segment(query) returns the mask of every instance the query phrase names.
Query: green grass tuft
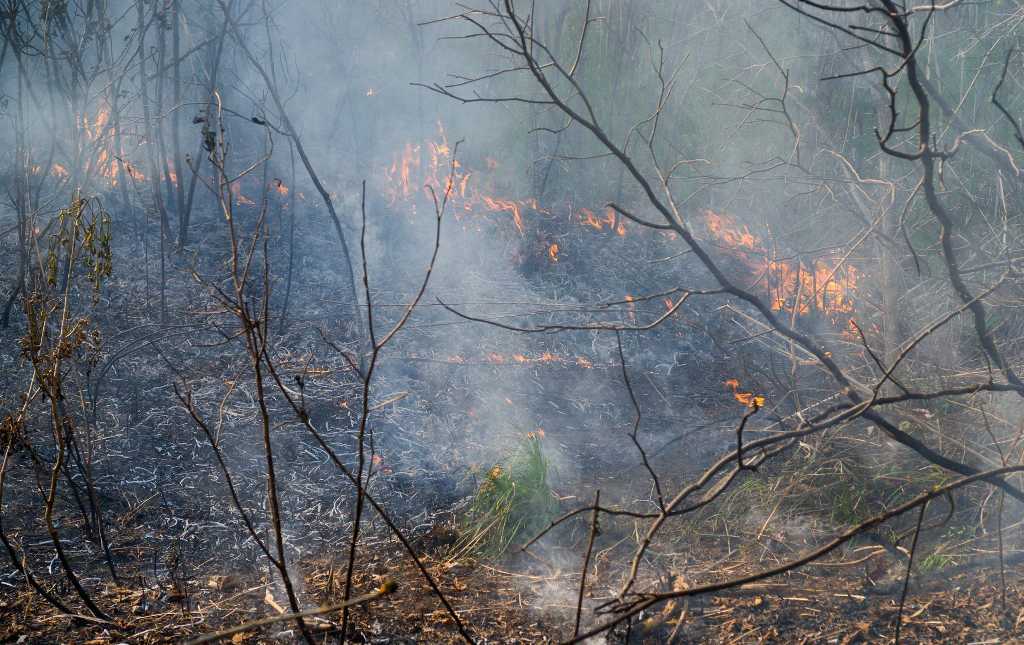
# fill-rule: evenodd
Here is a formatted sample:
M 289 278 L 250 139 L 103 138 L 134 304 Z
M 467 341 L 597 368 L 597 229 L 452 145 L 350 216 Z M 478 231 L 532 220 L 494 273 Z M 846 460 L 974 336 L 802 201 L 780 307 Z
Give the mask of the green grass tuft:
M 496 463 L 487 471 L 474 497 L 454 551 L 458 557 L 470 556 L 496 558 L 519 546 L 549 524 L 557 512 L 558 504 L 547 483 L 548 462 L 542 451 L 539 438 L 531 432 L 524 439 L 517 452 L 503 462 Z

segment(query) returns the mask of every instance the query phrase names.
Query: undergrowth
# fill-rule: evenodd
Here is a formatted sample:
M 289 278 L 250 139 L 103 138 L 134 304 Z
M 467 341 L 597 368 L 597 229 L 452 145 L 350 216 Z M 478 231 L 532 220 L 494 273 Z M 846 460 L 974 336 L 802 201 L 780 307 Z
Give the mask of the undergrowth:
M 455 548 L 455 554 L 459 557 L 472 556 L 488 558 L 497 558 L 523 543 L 548 525 L 555 516 L 559 503 L 547 484 L 548 461 L 542 450 L 539 438 L 533 433 L 528 433 L 514 454 L 502 461 L 496 462 L 484 474 L 461 528 L 460 536 Z
M 688 516 L 681 524 L 677 536 L 679 540 L 706 539 L 715 544 L 726 536 L 733 546 L 749 546 L 780 539 L 796 550 L 867 520 L 885 510 L 903 503 L 929 489 L 948 482 L 950 476 L 931 466 L 923 467 L 911 457 L 892 454 L 891 447 L 883 442 L 865 441 L 855 433 L 838 432 L 794 453 L 790 461 L 739 478 L 712 503 Z M 976 492 L 964 490 L 930 509 L 925 523 L 927 538 L 921 545 L 920 566 L 922 570 L 936 570 L 947 566 L 970 550 L 967 546 L 976 535 L 979 523 L 969 499 Z M 909 519 L 887 523 L 875 530 L 901 545 L 913 533 L 914 523 Z

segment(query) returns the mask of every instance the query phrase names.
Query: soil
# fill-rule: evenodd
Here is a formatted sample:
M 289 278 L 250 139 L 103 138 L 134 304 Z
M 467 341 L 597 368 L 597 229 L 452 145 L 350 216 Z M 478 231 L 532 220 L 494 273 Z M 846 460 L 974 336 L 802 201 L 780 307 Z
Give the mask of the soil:
M 458 549 L 461 524 L 477 488 L 496 464 L 508 463 L 528 434 L 540 437 L 548 467 L 548 481 L 563 512 L 588 504 L 598 489 L 604 505 L 656 508 L 639 444 L 664 488 L 673 490 L 727 450 L 743 408 L 723 384 L 730 375 L 717 348 L 695 344 L 675 326 L 654 350 L 627 344 L 627 374 L 642 415 L 638 421 L 613 344 L 574 336 L 522 335 L 460 321 L 431 306 L 414 316 L 380 363 L 373 401 L 393 401 L 372 418 L 376 474 L 371 492 L 390 514 L 478 643 L 556 643 L 572 636 L 582 556 L 591 527 L 578 517 L 526 552 L 497 558 L 469 557 Z M 186 272 L 170 271 L 168 311 L 175 324 L 160 326 L 155 268 L 147 270 L 138 244 L 125 244 L 95 320 L 105 339 L 99 362 L 87 375 L 87 390 L 95 394 L 90 439 L 92 477 L 110 549 L 109 562 L 80 499 L 63 487 L 55 511 L 56 527 L 79 580 L 107 618 L 90 617 L 57 564 L 41 515 L 41 499 L 30 450 L 14 451 L 4 486 L 3 529 L 46 590 L 69 603 L 72 614 L 60 612 L 33 591 L 5 553 L 0 559 L 0 643 L 183 643 L 227 628 L 288 612 L 286 594 L 236 507 L 214 452 L 180 400 L 188 391 L 216 436 L 242 508 L 255 519 L 254 533 L 267 540 L 265 459 L 250 383 L 235 380 L 245 356 L 200 314 L 209 304 Z M 1023 593 L 1019 568 L 992 566 L 915 575 L 901 612 L 902 570 L 880 546 L 860 545 L 841 555 L 741 589 L 667 603 L 591 641 L 615 643 L 888 643 L 902 615 L 901 642 L 1010 644 L 1024 628 Z M 351 522 L 351 489 L 312 437 L 284 426 L 272 443 L 282 495 L 286 556 L 305 610 L 342 600 Z M 326 443 L 352 465 L 360 385 L 345 360 L 322 341 L 352 338 L 327 294 L 345 293 L 345 277 L 312 262 L 298 264 L 289 321 L 274 340 L 284 382 L 305 396 L 306 411 Z M 413 562 L 380 519 L 369 513 L 353 575 L 352 596 L 370 593 L 392 578 L 398 591 L 353 607 L 350 643 L 460 643 L 459 631 Z M 813 542 L 801 536 L 765 534 L 767 522 L 740 512 L 715 533 L 679 533 L 650 553 L 638 589 L 681 590 L 779 563 Z M 614 597 L 638 539 L 638 523 L 609 518 L 597 538 L 582 602 L 584 630 L 610 617 L 595 610 Z M 0 333 L 3 404 L 10 410 L 27 374 L 18 352 L 20 318 Z M 537 299 L 522 276 L 503 279 L 480 269 L 481 290 L 513 303 Z M 292 623 L 283 621 L 225 637 L 233 643 L 293 643 L 301 640 Z M 337 642 L 341 627 L 337 610 L 309 620 L 317 642 Z M 413 270 L 389 283 L 377 302 L 403 302 L 415 283 Z M 52 462 L 44 419 L 30 425 L 42 465 Z M 300 241 L 310 257 L 333 257 L 330 243 L 311 237 Z M 275 420 L 290 418 L 280 396 L 270 398 Z M 436 327 L 454 324 L 461 330 L 436 343 Z M 431 295 L 445 296 L 444 275 Z
M 902 615 L 901 642 L 1014 644 L 1024 625 L 1022 581 L 1018 570 L 1008 570 L 1004 597 L 998 571 L 970 571 L 911 586 L 901 614 L 899 607 L 902 585 L 871 585 L 860 566 L 833 567 L 827 562 L 801 572 L 729 593 L 689 599 L 645 616 L 594 642 L 624 643 L 867 643 L 892 642 L 898 617 Z M 122 572 L 122 585 L 107 584 L 95 588 L 95 597 L 110 613 L 110 622 L 59 614 L 33 594 L 6 584 L 0 607 L 0 643 L 180 643 L 249 621 L 279 614 L 285 599 L 266 574 L 225 563 L 219 575 L 201 574 L 196 562 L 196 573 L 183 578 L 186 588 L 158 587 L 147 571 Z M 550 570 L 547 574 L 514 572 L 524 564 L 515 559 L 499 565 L 446 559 L 442 543 L 453 538 L 434 531 L 423 540 L 425 564 L 478 643 L 554 643 L 571 636 L 574 611 L 572 590 L 579 577 Z M 350 643 L 463 643 L 451 620 L 410 562 L 391 543 L 371 544 L 355 579 L 358 592 L 372 592 L 385 576 L 399 582 L 397 593 L 354 608 Z M 329 603 L 340 597 L 338 559 L 321 556 L 301 559 L 305 596 Z M 225 638 L 235 643 L 298 643 L 293 624 L 283 622 Z M 340 634 L 338 611 L 311 623 L 318 642 L 333 642 Z M 599 592 L 590 591 L 584 601 L 589 605 L 603 600 Z M 592 589 L 606 588 L 608 582 L 600 577 L 590 580 Z M 593 620 L 585 617 L 584 628 Z

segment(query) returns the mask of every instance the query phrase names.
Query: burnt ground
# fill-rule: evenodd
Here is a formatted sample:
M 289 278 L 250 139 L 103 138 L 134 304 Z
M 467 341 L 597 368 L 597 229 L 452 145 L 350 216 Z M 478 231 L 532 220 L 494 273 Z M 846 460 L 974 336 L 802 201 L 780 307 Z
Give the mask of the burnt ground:
M 96 624 L 59 615 L 7 577 L 0 607 L 2 643 L 180 643 L 203 634 L 278 612 L 284 599 L 267 574 L 227 561 L 200 541 L 186 538 L 183 549 L 192 560 L 181 576 L 187 595 L 160 581 L 152 570 L 123 571 L 122 584 L 94 585 L 95 596 L 111 614 L 111 623 Z M 794 574 L 726 594 L 691 599 L 642 618 L 631 630 L 616 629 L 607 642 L 668 643 L 872 643 L 892 641 L 898 613 L 901 584 L 872 585 L 863 564 L 842 566 L 827 561 Z M 570 589 L 579 578 L 545 567 L 522 571 L 528 564 L 515 560 L 498 565 L 448 560 L 444 545 L 452 537 L 437 529 L 422 541 L 425 563 L 480 643 L 553 643 L 570 635 L 573 607 Z M 1023 624 L 1020 571 L 1009 570 L 1004 607 L 998 571 L 980 569 L 938 576 L 911 586 L 903 613 L 902 643 L 1016 643 Z M 356 580 L 358 591 L 373 591 L 383 574 L 400 581 L 397 593 L 355 610 L 353 642 L 388 643 L 436 643 L 461 642 L 454 626 L 407 559 L 391 543 L 370 540 Z M 339 559 L 323 552 L 299 556 L 305 595 L 314 602 L 338 598 Z M 233 637 L 235 643 L 283 643 L 297 640 L 291 626 L 279 625 Z M 588 604 L 599 601 L 611 582 L 598 573 L 586 598 Z M 330 642 L 339 634 L 335 615 L 314 628 Z
M 479 262 L 471 272 L 443 264 L 429 298 L 380 361 L 373 400 L 400 399 L 371 417 L 377 468 L 372 491 L 416 547 L 426 566 L 480 642 L 553 643 L 570 636 L 582 557 L 590 526 L 580 518 L 525 553 L 494 559 L 468 557 L 457 548 L 463 520 L 478 484 L 494 464 L 508 460 L 529 433 L 540 434 L 550 485 L 563 512 L 588 503 L 599 488 L 605 505 L 652 510 L 653 487 L 629 434 L 636 418 L 611 339 L 580 334 L 515 334 L 451 316 L 433 298 L 462 302 L 463 311 L 499 317 L 526 310 L 543 320 L 589 311 L 570 297 L 584 268 L 569 252 L 542 280 L 510 241 L 505 252 L 461 250 L 456 263 Z M 58 532 L 82 582 L 111 620 L 84 619 L 85 609 L 69 599 L 78 617 L 61 614 L 31 592 L 6 555 L 0 561 L 0 643 L 177 643 L 283 611 L 284 591 L 246 530 L 208 443 L 174 392 L 185 384 L 208 420 L 223 419 L 219 443 L 242 504 L 266 537 L 265 465 L 250 383 L 234 380 L 245 359 L 200 312 L 208 306 L 203 293 L 183 271 L 170 272 L 169 326 L 158 325 L 155 267 L 146 272 L 139 247 L 126 244 L 95 320 L 105 338 L 100 361 L 87 375 L 86 388 L 95 401 L 90 435 L 93 480 L 109 542 L 116 582 L 81 509 L 82 480 L 72 474 L 79 498 L 64 486 L 55 514 Z M 903 570 L 880 546 L 856 544 L 835 557 L 733 592 L 672 603 L 608 635 L 607 642 L 682 643 L 876 643 L 893 638 Z M 729 448 L 734 424 L 744 411 L 723 383 L 727 378 L 757 375 L 730 362 L 722 348 L 689 332 L 715 318 L 698 312 L 658 336 L 624 340 L 628 375 L 642 411 L 637 434 L 663 487 L 672 491 Z M 359 388 L 345 361 L 322 340 L 351 338 L 336 294 L 344 293 L 344 280 L 329 264 L 308 259 L 336 253 L 322 238 L 300 239 L 309 256 L 297 268 L 290 321 L 276 338 L 276 353 L 284 380 L 301 376 L 309 417 L 331 447 L 353 463 Z M 772 516 L 737 502 L 715 516 L 681 527 L 652 550 L 639 579 L 644 588 L 683 589 L 775 565 L 803 551 L 843 525 L 810 509 L 769 527 Z M 286 427 L 274 439 L 289 561 L 307 607 L 341 598 L 353 495 L 322 449 L 306 434 Z M 974 553 L 962 551 L 913 577 L 903 614 L 902 642 L 1010 644 L 1023 627 L 1021 572 L 1008 564 L 1003 583 L 998 566 L 968 567 Z M 398 543 L 371 513 L 354 574 L 354 593 L 370 592 L 386 577 L 399 582 L 398 592 L 354 609 L 355 643 L 457 643 L 455 627 Z M 41 500 L 28 450 L 14 453 L 4 488 L 2 525 L 38 578 L 60 598 L 74 599 L 41 522 Z M 602 618 L 591 611 L 615 593 L 642 529 L 631 520 L 607 519 L 597 539 L 584 602 L 584 628 Z M 3 404 L 11 406 L 27 375 L 17 353 L 20 320 L 0 333 Z M 419 259 L 398 256 L 376 268 L 393 272 L 376 301 L 400 304 L 413 289 Z M 235 643 L 290 643 L 299 640 L 289 623 L 235 635 Z M 663 285 L 652 273 L 641 283 L 601 280 L 597 301 Z M 53 462 L 41 418 L 30 427 L 42 466 Z M 338 635 L 337 613 L 313 623 L 319 638 L 331 643 Z M 615 251 L 633 263 L 645 260 L 635 248 Z M 274 419 L 287 420 L 289 411 L 272 397 Z M 813 497 L 815 482 L 795 483 Z

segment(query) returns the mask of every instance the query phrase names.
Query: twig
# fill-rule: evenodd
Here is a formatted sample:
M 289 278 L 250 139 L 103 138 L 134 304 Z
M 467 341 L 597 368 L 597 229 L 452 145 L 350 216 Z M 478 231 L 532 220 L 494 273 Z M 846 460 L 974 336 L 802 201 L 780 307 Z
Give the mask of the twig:
M 595 494 L 590 531 L 582 569 L 576 609 L 573 637 L 578 636 L 581 618 L 583 598 L 585 592 L 586 578 L 595 538 L 600 532 L 598 520 L 599 520 L 599 510 L 600 488 L 594 492 Z
M 926 501 L 921 507 L 907 563 L 907 567 L 900 599 L 894 638 L 894 645 L 899 645 L 903 613 L 905 608 L 905 602 L 907 595 L 915 555 L 923 519 L 928 506 Z
M 321 615 L 362 603 L 372 601 L 394 593 L 398 588 L 397 582 L 392 579 L 388 579 L 374 592 L 345 601 L 329 605 L 325 605 L 315 609 L 284 614 L 247 623 L 225 630 L 204 636 L 189 642 L 185 645 L 199 645 L 212 642 L 260 627 L 283 621 L 297 620 L 302 618 Z

